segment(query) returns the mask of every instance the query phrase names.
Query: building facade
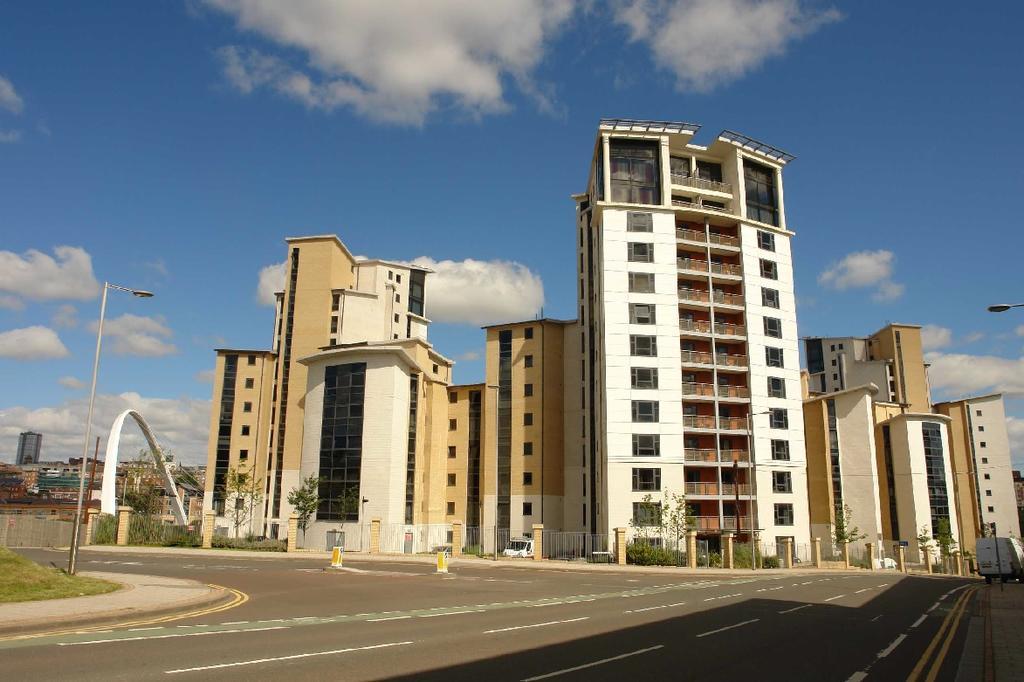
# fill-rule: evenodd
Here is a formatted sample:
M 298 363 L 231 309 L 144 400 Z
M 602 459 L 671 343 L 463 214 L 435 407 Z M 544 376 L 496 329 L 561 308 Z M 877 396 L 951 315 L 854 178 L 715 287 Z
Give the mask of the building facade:
M 38 433 L 29 431 L 20 433 L 19 438 L 15 464 L 17 465 L 34 464 L 40 462 L 42 435 Z

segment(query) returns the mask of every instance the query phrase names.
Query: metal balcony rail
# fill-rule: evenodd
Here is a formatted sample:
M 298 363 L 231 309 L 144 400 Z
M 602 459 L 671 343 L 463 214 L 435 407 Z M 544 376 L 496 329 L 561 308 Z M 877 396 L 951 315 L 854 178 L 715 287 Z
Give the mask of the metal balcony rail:
M 735 354 L 719 353 L 716 357 L 716 364 L 721 366 L 738 367 L 747 367 L 747 355 Z
M 705 260 L 689 258 L 677 258 L 677 267 L 678 269 L 702 272 L 708 272 L 708 262 Z
M 701 243 L 706 243 L 706 236 L 704 232 L 683 228 L 677 228 L 676 233 L 677 239 Z
M 702 244 L 708 243 L 719 245 L 734 247 L 739 247 L 739 238 L 714 232 L 706 234 L 702 231 L 695 230 L 687 228 L 677 228 L 676 233 L 677 239 L 694 242 Z M 690 203 L 682 202 L 673 198 L 673 204 L 678 205 L 693 205 Z M 708 207 L 704 207 L 710 209 L 722 211 L 727 209 Z
M 736 449 L 723 449 L 720 453 L 720 461 L 727 463 L 735 461 L 742 463 L 749 462 L 749 457 L 747 451 Z
M 713 299 L 716 304 L 743 306 L 743 296 L 739 294 L 734 294 L 716 290 L 713 293 Z
M 716 463 L 716 462 L 729 463 L 736 461 L 743 463 L 748 461 L 747 451 L 741 450 L 723 450 L 719 453 L 713 448 L 684 448 L 684 461 L 691 462 Z
M 714 482 L 686 482 L 684 485 L 684 491 L 686 495 L 718 495 L 718 484 Z
M 730 483 L 723 483 L 721 487 L 721 494 L 725 496 L 735 496 L 737 493 L 736 484 Z M 739 486 L 739 495 L 750 495 L 750 485 L 742 482 Z
M 734 417 L 719 417 L 718 429 L 737 430 L 746 430 L 747 426 L 746 418 Z
M 680 300 L 693 301 L 706 303 L 709 302 L 709 293 L 707 290 L 703 290 L 686 288 L 678 288 L 678 295 Z
M 732 194 L 732 189 L 731 184 L 692 176 L 688 174 L 676 173 L 671 173 L 671 180 L 673 184 L 707 190 L 727 193 Z
M 683 415 L 683 426 L 687 428 L 704 429 L 716 429 L 716 418 L 712 415 Z
M 722 524 L 721 528 L 724 530 L 736 530 L 736 519 L 732 516 L 727 516 L 722 519 Z M 750 530 L 750 518 L 747 516 L 741 514 L 740 523 L 740 530 Z
M 742 275 L 742 270 L 740 266 L 735 264 L 721 263 L 712 262 L 710 266 L 711 273 L 738 276 Z
M 719 397 L 726 398 L 749 398 L 750 395 L 748 387 L 725 385 L 719 385 L 717 388 L 717 393 Z
M 704 320 L 699 320 L 681 319 L 679 323 L 679 327 L 681 331 L 688 331 L 704 333 L 710 333 L 711 329 L 711 325 L 710 321 Z
M 689 364 L 714 365 L 713 355 L 709 352 L 699 351 L 683 350 L 681 353 L 681 362 Z
M 718 530 L 721 528 L 719 516 L 697 516 L 692 518 L 694 518 L 694 522 L 697 530 Z
M 739 238 L 714 232 L 709 232 L 708 241 L 712 244 L 737 247 L 739 246 Z M 716 208 L 713 210 L 728 210 L 726 209 L 722 209 Z
M 682 394 L 685 396 L 698 396 L 713 397 L 715 394 L 715 388 L 713 384 L 692 382 L 682 382 Z
M 737 336 L 745 336 L 745 325 L 738 325 L 730 323 L 716 322 L 714 325 L 715 334 Z

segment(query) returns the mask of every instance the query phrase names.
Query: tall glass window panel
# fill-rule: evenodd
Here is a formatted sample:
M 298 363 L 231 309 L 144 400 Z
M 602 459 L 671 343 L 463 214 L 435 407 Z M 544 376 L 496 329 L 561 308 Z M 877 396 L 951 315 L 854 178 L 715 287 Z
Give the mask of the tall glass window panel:
M 660 178 L 658 158 L 659 146 L 657 142 L 642 140 L 626 140 L 613 138 L 610 142 L 611 201 L 615 202 L 649 204 L 660 204 Z
M 638 324 L 651 325 L 656 323 L 656 308 L 654 304 L 629 304 L 630 324 Z
M 635 293 L 654 293 L 655 289 L 655 279 L 653 273 L 642 273 L 628 272 L 629 287 L 629 291 Z
M 775 182 L 775 169 L 745 159 L 743 163 L 747 215 L 749 219 L 772 225 L 778 226 L 777 200 Z
M 651 263 L 654 259 L 654 244 L 647 242 L 631 242 L 627 244 L 627 260 L 631 262 L 638 262 Z

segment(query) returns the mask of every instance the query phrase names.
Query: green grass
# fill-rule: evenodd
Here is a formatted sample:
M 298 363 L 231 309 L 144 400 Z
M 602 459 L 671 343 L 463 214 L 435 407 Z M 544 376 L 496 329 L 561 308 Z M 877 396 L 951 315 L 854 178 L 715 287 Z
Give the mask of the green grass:
M 79 576 L 71 576 L 60 570 L 41 566 L 12 552 L 6 548 L 0 546 L 0 603 L 20 602 L 101 594 L 120 589 L 118 584 L 104 580 Z

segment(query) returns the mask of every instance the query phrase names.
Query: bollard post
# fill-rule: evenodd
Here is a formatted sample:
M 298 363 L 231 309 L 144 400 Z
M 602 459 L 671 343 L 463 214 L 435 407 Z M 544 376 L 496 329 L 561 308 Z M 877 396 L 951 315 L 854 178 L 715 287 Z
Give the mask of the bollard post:
M 932 559 L 931 554 L 930 547 L 925 546 L 921 548 L 924 555 L 926 570 L 927 575 L 933 573 Z
M 697 534 L 695 530 L 691 530 L 687 532 L 687 551 L 688 567 L 692 569 L 697 569 Z
M 620 528 L 614 528 L 615 538 L 615 549 L 616 563 L 619 565 L 624 565 L 627 563 L 626 550 L 626 528 Z
M 963 576 L 963 562 L 961 553 L 958 551 L 954 551 L 953 555 L 956 566 L 956 574 Z
M 533 560 L 539 560 L 543 559 L 543 540 L 544 528 L 543 524 L 533 524 L 532 528 L 533 538 Z
M 734 569 L 734 557 L 733 550 L 734 532 L 730 531 L 726 531 L 722 533 L 723 546 L 722 561 L 723 568 Z
M 448 559 L 447 554 L 443 551 L 441 551 L 436 553 L 436 573 L 448 574 Z
M 906 549 L 901 543 L 898 547 L 897 556 L 897 570 L 902 573 L 907 573 L 906 560 Z
M 371 519 L 370 526 L 370 535 L 369 554 L 376 554 L 380 553 L 380 531 L 381 519 Z
M 88 545 L 92 544 L 92 537 L 93 537 L 95 521 L 99 513 L 99 510 L 90 507 L 86 513 L 86 519 L 85 536 L 80 544 L 84 545 Z
M 842 559 L 844 564 L 844 568 L 848 570 L 851 566 L 850 562 L 849 543 L 845 541 L 841 543 L 841 551 Z
M 336 546 L 332 548 L 331 568 L 343 568 L 343 561 L 344 547 Z
M 785 537 L 782 542 L 782 547 L 783 555 L 781 564 L 783 568 L 789 569 L 793 569 L 793 538 Z
M 816 537 L 812 539 L 812 558 L 815 568 L 822 568 L 821 542 L 821 539 Z
M 298 527 L 299 517 L 293 513 L 288 519 L 287 536 L 287 552 L 293 552 L 297 551 L 298 531 Z
M 203 514 L 202 535 L 202 547 L 207 549 L 212 547 L 212 539 L 214 535 L 216 514 L 212 512 L 208 512 Z
M 461 520 L 452 521 L 452 545 L 451 556 L 456 557 L 461 556 L 463 545 L 463 525 Z
M 875 545 L 872 543 L 864 543 L 867 551 L 867 558 L 869 565 L 869 570 L 873 571 L 876 569 L 875 560 Z
M 116 544 L 120 546 L 127 545 L 129 540 L 130 519 L 132 508 L 127 506 L 118 507 L 118 519 L 116 540 Z

